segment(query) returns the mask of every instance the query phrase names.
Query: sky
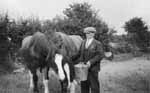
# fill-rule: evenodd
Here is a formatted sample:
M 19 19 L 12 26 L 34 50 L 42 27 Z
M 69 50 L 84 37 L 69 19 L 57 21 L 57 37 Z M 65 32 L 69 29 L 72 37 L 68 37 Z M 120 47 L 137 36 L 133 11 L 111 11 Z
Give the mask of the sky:
M 9 16 L 16 19 L 20 17 L 20 16 L 25 17 L 33 16 L 38 17 L 41 19 L 52 19 L 57 15 L 63 15 L 63 11 L 64 9 L 69 7 L 69 4 L 76 3 L 87 2 L 92 5 L 92 8 L 98 10 L 99 10 L 99 15 L 105 23 L 109 25 L 108 26 L 117 30 L 119 35 L 124 33 L 123 25 L 126 24 L 124 23 L 134 17 L 142 17 L 146 24 L 150 25 L 150 0 L 0 0 L 0 12 L 8 12 Z

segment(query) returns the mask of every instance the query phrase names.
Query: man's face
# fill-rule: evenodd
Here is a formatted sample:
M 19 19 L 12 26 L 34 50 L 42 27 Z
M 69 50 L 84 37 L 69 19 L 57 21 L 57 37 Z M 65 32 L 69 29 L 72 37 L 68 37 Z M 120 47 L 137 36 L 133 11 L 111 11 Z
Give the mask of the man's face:
M 94 37 L 95 33 L 89 32 L 90 33 L 86 33 L 86 38 L 89 39 Z

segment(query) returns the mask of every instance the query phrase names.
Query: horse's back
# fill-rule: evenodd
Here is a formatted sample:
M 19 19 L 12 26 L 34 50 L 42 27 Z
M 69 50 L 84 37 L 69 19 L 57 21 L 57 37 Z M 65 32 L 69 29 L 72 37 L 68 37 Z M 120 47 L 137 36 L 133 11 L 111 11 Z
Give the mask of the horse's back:
M 79 50 L 80 47 L 83 40 L 81 37 L 82 36 L 76 35 L 71 35 L 68 37 L 70 37 L 77 48 Z
M 68 35 L 61 32 L 56 32 L 56 34 L 60 35 L 63 40 L 64 43 L 68 46 L 74 47 L 74 46 L 78 48 L 78 50 L 80 46 L 83 39 L 82 40 L 81 36 L 77 35 Z
M 42 56 L 46 56 L 48 54 L 50 46 L 48 45 L 50 45 L 49 42 L 46 37 L 44 33 L 38 32 L 34 33 L 32 36 L 28 36 L 23 39 L 22 44 L 20 51 L 21 54 L 23 54 L 23 56 L 26 55 L 31 56 L 38 57 L 38 58 Z
M 29 48 L 32 42 L 33 43 L 35 41 L 36 41 L 43 36 L 43 34 L 39 32 L 36 32 L 35 34 L 28 36 L 27 36 L 22 40 L 22 44 L 21 47 L 24 48 Z
M 32 36 L 29 36 L 25 37 L 22 41 L 21 49 L 22 48 L 28 49 L 27 48 L 29 47 L 31 39 L 32 39 Z
M 33 45 L 41 47 L 47 47 L 48 45 L 49 44 L 47 39 L 44 33 L 38 32 L 37 32 L 33 35 L 32 40 L 31 42 L 34 43 Z

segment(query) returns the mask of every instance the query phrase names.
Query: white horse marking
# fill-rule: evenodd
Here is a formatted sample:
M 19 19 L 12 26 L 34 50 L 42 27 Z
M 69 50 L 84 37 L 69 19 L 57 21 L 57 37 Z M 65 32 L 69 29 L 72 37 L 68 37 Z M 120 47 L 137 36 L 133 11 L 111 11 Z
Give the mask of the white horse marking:
M 30 82 L 30 88 L 34 88 L 33 79 L 33 75 L 29 70 Z
M 64 80 L 65 79 L 65 75 L 62 67 L 62 62 L 63 56 L 59 54 L 56 54 L 55 57 L 55 62 L 58 68 L 58 72 L 59 78 L 60 80 Z
M 67 75 L 68 81 L 68 88 L 70 88 L 70 84 L 71 86 L 70 81 L 70 71 L 68 63 L 67 62 L 64 66 L 64 69 Z
M 49 93 L 48 82 L 49 81 L 44 78 L 43 79 L 44 91 L 44 93 Z
M 76 87 L 80 85 L 78 85 L 79 83 L 75 80 L 74 79 L 72 83 L 71 81 L 70 90 L 70 92 L 68 93 L 76 93 Z

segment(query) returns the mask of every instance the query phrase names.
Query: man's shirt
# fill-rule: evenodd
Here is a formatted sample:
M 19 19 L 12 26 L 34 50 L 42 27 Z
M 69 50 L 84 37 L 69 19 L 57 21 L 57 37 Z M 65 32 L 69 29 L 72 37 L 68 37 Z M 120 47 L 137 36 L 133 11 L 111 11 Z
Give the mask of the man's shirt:
M 86 44 L 85 47 L 88 48 L 91 43 L 92 43 L 93 39 L 94 38 L 91 38 L 86 40 Z

